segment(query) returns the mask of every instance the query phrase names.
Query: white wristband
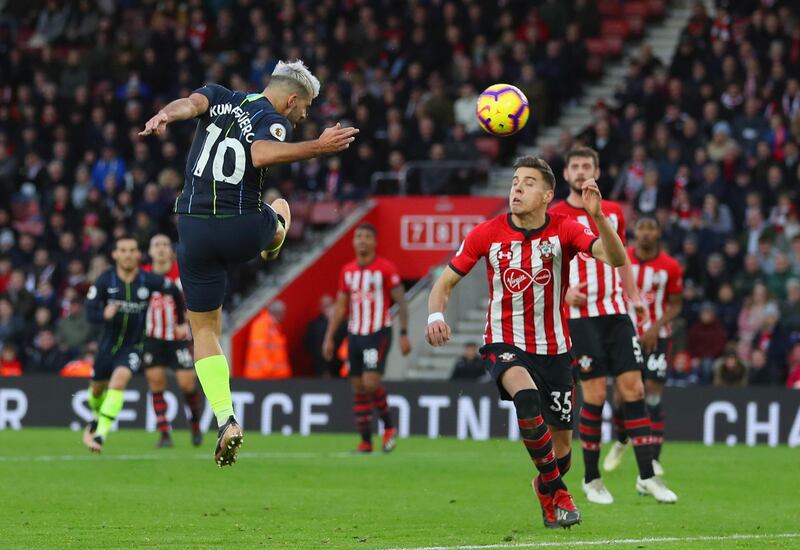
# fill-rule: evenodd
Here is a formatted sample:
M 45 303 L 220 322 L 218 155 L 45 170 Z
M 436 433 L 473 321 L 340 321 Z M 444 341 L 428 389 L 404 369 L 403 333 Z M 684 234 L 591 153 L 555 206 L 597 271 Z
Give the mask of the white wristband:
M 440 321 L 445 322 L 445 320 L 444 316 L 442 312 L 436 312 L 429 314 L 427 323 L 430 324 L 436 321 Z

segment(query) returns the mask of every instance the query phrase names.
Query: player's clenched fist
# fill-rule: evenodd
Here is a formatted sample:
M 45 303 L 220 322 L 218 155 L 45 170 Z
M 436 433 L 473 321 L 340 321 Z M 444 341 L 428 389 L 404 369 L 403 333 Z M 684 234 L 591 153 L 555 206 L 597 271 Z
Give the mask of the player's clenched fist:
M 585 209 L 590 216 L 595 217 L 602 214 L 601 208 L 602 198 L 598 185 L 594 179 L 587 179 L 581 184 L 582 196 Z
M 436 347 L 445 344 L 451 338 L 451 330 L 445 321 L 439 320 L 435 320 L 427 325 L 426 330 L 426 339 L 430 345 Z
M 325 129 L 317 141 L 321 154 L 328 154 L 338 152 L 348 148 L 351 143 L 355 140 L 355 136 L 359 133 L 359 129 L 352 127 L 343 127 L 338 122 L 335 126 Z

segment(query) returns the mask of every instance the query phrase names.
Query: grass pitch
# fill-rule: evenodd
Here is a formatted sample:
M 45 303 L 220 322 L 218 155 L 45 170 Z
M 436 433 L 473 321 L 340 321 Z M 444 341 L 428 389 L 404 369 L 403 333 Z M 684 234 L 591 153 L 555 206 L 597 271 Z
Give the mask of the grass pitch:
M 80 444 L 80 434 L 63 430 L 28 429 L 21 432 L 0 431 L 0 548 L 300 548 L 305 549 L 350 548 L 372 549 L 483 546 L 494 548 L 580 547 L 604 544 L 632 548 L 800 548 L 800 451 L 787 448 L 706 447 L 696 444 L 667 443 L 663 458 L 669 484 L 679 495 L 678 505 L 659 505 L 634 493 L 635 461 L 631 452 L 619 470 L 604 477 L 617 502 L 611 506 L 588 505 L 580 490 L 581 462 L 578 446 L 573 467 L 566 479 L 583 514 L 583 524 L 568 531 L 543 529 L 538 505 L 530 490 L 532 467 L 521 443 L 496 440 L 481 442 L 415 438 L 402 440 L 391 455 L 354 456 L 348 452 L 356 443 L 355 436 L 267 437 L 248 432 L 238 465 L 219 470 L 211 459 L 211 436 L 200 450 L 190 447 L 187 432 L 175 432 L 176 449 L 154 450 L 155 434 L 129 430 L 112 433 L 103 456 L 90 456 Z

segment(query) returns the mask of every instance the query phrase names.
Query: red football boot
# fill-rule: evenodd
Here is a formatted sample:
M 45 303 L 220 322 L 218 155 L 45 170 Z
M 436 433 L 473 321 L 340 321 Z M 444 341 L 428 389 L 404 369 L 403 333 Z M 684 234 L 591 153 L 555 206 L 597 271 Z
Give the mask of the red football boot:
M 555 508 L 553 497 L 548 493 L 540 493 L 537 486 L 536 479 L 535 477 L 532 483 L 533 490 L 539 501 L 542 511 L 543 523 L 546 528 L 557 528 L 560 526 L 556 520 Z
M 382 448 L 383 452 L 388 453 L 394 450 L 396 446 L 397 432 L 397 428 L 389 428 L 384 431 L 383 435 Z

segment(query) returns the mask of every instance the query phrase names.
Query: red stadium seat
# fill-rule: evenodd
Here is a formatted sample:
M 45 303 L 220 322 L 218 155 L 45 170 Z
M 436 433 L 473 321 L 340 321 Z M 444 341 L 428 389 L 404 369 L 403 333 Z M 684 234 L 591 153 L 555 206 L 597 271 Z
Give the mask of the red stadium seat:
M 495 138 L 483 137 L 475 139 L 475 146 L 482 155 L 493 162 L 499 157 L 499 141 Z
M 316 225 L 331 225 L 339 222 L 341 218 L 338 202 L 331 200 L 323 200 L 313 204 L 309 216 L 309 223 Z
M 644 19 L 650 17 L 650 5 L 645 1 L 637 1 L 633 2 L 625 2 L 623 6 L 623 14 L 626 19 L 630 19 L 632 17 L 636 17 Z
M 621 2 L 618 0 L 599 0 L 597 3 L 597 7 L 598 11 L 603 18 L 613 17 L 617 17 L 621 16 L 623 12 Z
M 587 59 L 586 66 L 586 73 L 589 78 L 595 79 L 601 76 L 603 72 L 604 63 L 602 58 L 596 55 L 592 55 Z
M 649 14 L 652 19 L 659 20 L 663 18 L 665 14 L 666 10 L 666 2 L 663 0 L 648 0 Z
M 631 32 L 631 37 L 636 38 L 640 38 L 644 35 L 645 22 L 644 18 L 639 16 L 632 16 L 627 19 Z
M 287 235 L 287 239 L 294 241 L 300 241 L 304 240 L 306 224 L 305 219 L 296 219 L 293 217 L 291 226 Z
M 610 57 L 617 58 L 621 56 L 623 52 L 624 43 L 621 37 L 610 36 L 605 39 L 607 54 Z
M 590 56 L 595 56 L 601 58 L 606 58 L 609 54 L 606 40 L 602 38 L 590 38 L 586 39 L 584 43 L 587 49 Z
M 298 219 L 305 221 L 308 218 L 312 205 L 311 201 L 305 200 L 292 200 L 290 203 L 291 214 L 293 222 Z
M 348 200 L 341 203 L 340 208 L 340 214 L 343 219 L 348 216 L 358 209 L 360 202 L 352 200 Z
M 601 24 L 601 36 L 605 38 L 611 36 L 621 37 L 623 40 L 628 38 L 630 34 L 630 29 L 628 23 L 622 19 L 604 19 Z

